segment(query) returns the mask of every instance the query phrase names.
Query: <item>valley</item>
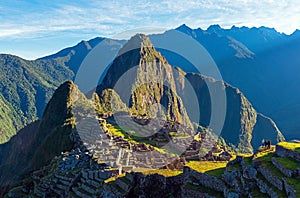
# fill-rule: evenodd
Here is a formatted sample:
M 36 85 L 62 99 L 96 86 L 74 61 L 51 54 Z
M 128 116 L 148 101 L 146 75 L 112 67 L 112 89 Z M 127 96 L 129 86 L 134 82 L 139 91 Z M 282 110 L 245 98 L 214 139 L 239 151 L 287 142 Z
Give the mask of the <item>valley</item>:
M 287 143 L 285 133 L 270 117 L 260 113 L 256 107 L 269 115 L 271 106 L 262 107 L 265 101 L 255 100 L 252 94 L 254 88 L 248 89 L 250 85 L 259 86 L 259 84 L 243 83 L 234 78 L 230 79 L 231 71 L 225 63 L 219 66 L 224 79 L 216 79 L 189 68 L 189 64 L 163 50 L 156 48 L 155 44 L 169 32 L 159 35 L 136 34 L 127 41 L 99 38 L 81 42 L 77 45 L 63 50 L 55 54 L 32 61 L 28 61 L 11 55 L 0 55 L 1 80 L 0 87 L 0 181 L 0 196 L 9 197 L 190 197 L 298 197 L 300 192 L 299 180 L 300 176 L 300 143 L 296 140 Z M 181 26 L 176 30 L 193 37 L 199 35 L 197 42 L 207 37 L 217 39 L 231 56 L 234 67 L 242 60 L 249 61 L 256 58 L 256 53 L 252 52 L 261 49 L 249 44 L 248 48 L 215 27 L 208 28 L 205 35 L 201 30 L 193 30 L 185 26 Z M 81 64 L 88 55 L 101 41 L 112 60 L 107 68 L 98 68 L 97 64 L 93 62 L 91 71 L 105 70 L 93 87 L 83 87 L 78 78 Z M 246 44 L 248 40 L 231 33 Z M 208 49 L 214 51 L 214 45 L 210 44 Z M 220 61 L 224 57 L 217 57 L 215 61 Z M 279 104 L 275 96 L 274 105 Z M 262 140 L 270 143 L 262 145 Z M 90 81 L 89 76 L 84 81 Z M 248 75 L 253 74 L 255 68 Z

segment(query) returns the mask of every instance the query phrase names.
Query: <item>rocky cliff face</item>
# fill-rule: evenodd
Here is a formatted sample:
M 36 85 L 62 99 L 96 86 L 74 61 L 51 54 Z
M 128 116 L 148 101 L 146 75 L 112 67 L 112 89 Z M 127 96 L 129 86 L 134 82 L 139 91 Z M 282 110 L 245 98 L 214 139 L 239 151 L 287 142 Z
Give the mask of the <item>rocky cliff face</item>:
M 136 35 L 129 40 L 120 51 L 117 57 L 109 69 L 102 83 L 97 89 L 97 94 L 103 97 L 103 90 L 108 89 L 114 89 L 121 99 L 129 107 L 129 111 L 134 115 L 146 115 L 152 117 L 159 117 L 165 120 L 177 121 L 191 127 L 191 123 L 196 123 L 202 126 L 211 128 L 212 111 L 212 97 L 217 97 L 225 95 L 225 118 L 224 123 L 219 124 L 223 126 L 220 129 L 212 128 L 214 132 L 224 138 L 226 142 L 239 152 L 250 153 L 259 146 L 261 139 L 271 139 L 275 142 L 285 140 L 272 120 L 264 116 L 258 116 L 256 111 L 240 90 L 224 82 L 215 80 L 206 76 L 194 73 L 185 73 L 179 68 L 175 68 L 168 64 L 166 59 L 154 48 L 147 36 L 143 35 Z M 191 88 L 197 98 L 199 111 L 194 110 L 197 108 L 192 100 Z M 255 130 L 255 139 L 252 139 L 254 128 Z M 222 115 L 218 115 L 217 119 L 222 120 Z M 262 134 L 262 138 L 258 139 L 258 133 Z M 218 108 L 223 109 L 219 105 L 213 108 Z M 222 101 L 215 100 L 220 104 Z M 275 141 L 273 137 L 278 137 Z
M 220 92 L 225 91 L 226 95 L 226 115 L 223 127 L 221 131 L 214 131 L 218 134 L 230 145 L 236 148 L 239 152 L 250 153 L 260 146 L 262 139 L 270 139 L 274 142 L 282 141 L 285 139 L 274 122 L 269 118 L 258 113 L 240 90 L 224 82 L 212 80 L 202 75 L 193 73 L 186 73 L 185 76 L 189 83 L 194 87 L 199 101 L 200 117 L 199 123 L 201 126 L 208 127 L 211 116 L 211 97 L 219 96 Z M 184 104 L 188 104 L 189 100 L 184 100 Z M 191 121 L 196 122 L 196 119 Z M 211 87 L 209 91 L 208 86 Z
M 131 114 L 140 116 L 159 117 L 164 120 L 175 121 L 190 127 L 192 126 L 180 97 L 178 97 L 173 70 L 172 66 L 169 65 L 164 57 L 158 52 L 155 49 L 147 36 L 139 34 L 130 39 L 119 52 L 119 54 L 110 67 L 100 86 L 99 85 L 96 92 L 100 95 L 103 90 L 108 88 L 113 89 L 119 94 L 121 99 L 126 103 L 130 110 Z

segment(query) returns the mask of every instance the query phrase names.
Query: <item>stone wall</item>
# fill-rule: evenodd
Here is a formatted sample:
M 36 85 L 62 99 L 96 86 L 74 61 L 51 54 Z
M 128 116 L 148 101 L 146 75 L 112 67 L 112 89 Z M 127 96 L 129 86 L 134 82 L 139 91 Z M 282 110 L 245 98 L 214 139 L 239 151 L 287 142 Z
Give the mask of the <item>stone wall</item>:
M 289 177 L 297 177 L 298 175 L 298 170 L 291 170 L 287 169 L 281 164 L 273 157 L 272 160 L 272 162 L 274 165 L 275 166 L 286 176 Z
M 260 192 L 268 194 L 270 197 L 274 198 L 278 198 L 278 196 L 274 190 L 261 180 L 257 178 L 255 179 L 256 181 L 256 183 L 258 187 L 260 190 Z
M 183 174 L 185 178 L 185 180 L 190 180 L 190 178 L 194 178 L 195 179 L 202 185 L 206 187 L 210 188 L 219 192 L 224 192 L 224 189 L 226 189 L 226 186 L 224 182 L 220 179 L 216 177 L 205 173 L 201 173 L 191 169 L 191 168 L 185 166 L 183 170 Z
M 265 167 L 259 166 L 258 165 L 257 169 L 271 184 L 280 190 L 283 190 L 283 184 L 281 178 L 278 178 L 272 174 L 269 170 L 264 168 Z
M 276 177 L 268 170 L 260 166 L 257 169 L 266 179 L 268 181 L 274 186 L 285 193 L 288 197 L 292 198 L 296 197 L 296 192 L 294 188 L 287 182 L 286 178 L 280 178 Z M 276 163 L 279 167 L 280 166 L 282 165 L 278 163 L 274 157 L 272 160 L 272 162 L 277 168 Z M 266 190 L 266 192 L 273 194 L 270 190 Z M 258 185 L 262 183 L 256 179 Z M 272 197 L 271 194 L 270 196 Z M 274 163 L 275 162 L 275 165 Z
M 281 157 L 289 157 L 294 159 L 298 161 L 300 161 L 300 153 L 298 153 L 292 150 L 290 150 L 278 145 L 276 145 L 276 154 Z
M 284 177 L 283 180 L 282 178 L 284 190 L 286 194 L 289 198 L 296 198 L 296 192 L 294 188 L 290 185 L 288 183 Z
M 292 176 L 293 171 L 292 171 L 288 169 L 287 169 L 283 166 L 273 157 L 272 160 L 272 164 L 273 162 L 274 166 L 278 167 L 276 168 L 279 169 L 285 176 L 289 177 L 293 177 Z

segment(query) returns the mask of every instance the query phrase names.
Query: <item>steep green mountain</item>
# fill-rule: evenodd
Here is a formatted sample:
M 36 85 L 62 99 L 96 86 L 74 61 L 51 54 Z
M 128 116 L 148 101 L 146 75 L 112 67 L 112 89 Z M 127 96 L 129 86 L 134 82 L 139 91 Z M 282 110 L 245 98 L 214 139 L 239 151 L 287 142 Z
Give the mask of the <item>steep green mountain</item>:
M 15 110 L 11 104 L 6 101 L 2 95 L 0 95 L 0 142 L 3 142 L 7 140 L 16 133 L 16 128 L 21 128 L 22 126 L 22 120 L 19 116 L 20 112 L 19 113 Z
M 124 42 L 123 40 L 116 40 L 101 38 L 96 38 L 88 41 L 82 41 L 75 46 L 64 49 L 55 54 L 41 58 L 37 60 L 28 61 L 16 56 L 4 54 L 0 54 L 0 102 L 5 104 L 1 105 L 0 116 L 0 144 L 9 140 L 9 138 L 16 134 L 16 132 L 31 122 L 41 118 L 47 103 L 50 99 L 54 91 L 59 85 L 67 80 L 73 80 L 85 57 L 95 48 L 101 43 L 101 49 L 106 49 L 101 51 L 94 50 L 96 53 L 100 53 L 104 56 L 110 56 L 114 57 Z M 96 70 L 98 66 L 96 63 L 93 68 Z
M 1 188 L 8 186 L 17 184 L 24 175 L 35 169 L 40 168 L 45 165 L 54 157 L 64 151 L 71 150 L 78 141 L 75 123 L 76 120 L 73 113 L 75 108 L 79 108 L 82 113 L 87 114 L 89 109 L 92 105 L 71 81 L 67 81 L 58 88 L 49 102 L 46 108 L 41 120 L 33 123 L 27 126 L 23 129 L 7 143 L 0 145 L 0 180 Z
M 236 27 L 225 29 L 217 25 L 213 25 L 206 30 L 189 28 L 185 24 L 175 29 L 195 39 L 209 52 L 218 66 L 224 80 L 230 84 L 240 89 L 252 103 L 257 110 L 273 118 L 279 127 L 289 139 L 297 137 L 298 125 L 299 97 L 298 67 L 299 63 L 298 52 L 300 48 L 299 30 L 290 35 L 282 34 L 271 28 L 262 27 L 258 28 Z M 0 135 L 0 144 L 6 141 L 17 131 L 32 121 L 41 118 L 44 109 L 55 89 L 63 82 L 74 77 L 85 57 L 101 44 L 105 50 L 96 52 L 105 56 L 109 54 L 114 57 L 125 41 L 114 40 L 101 38 L 97 38 L 87 41 L 82 41 L 75 46 L 64 49 L 55 54 L 41 58 L 35 61 L 28 61 L 12 55 L 0 55 L 0 93 L 5 104 L 13 107 L 14 111 L 14 126 L 10 125 L 11 121 L 0 123 L 0 130 L 4 135 Z M 177 65 L 187 72 L 195 71 L 193 65 L 172 53 L 162 49 L 158 49 L 171 65 Z M 159 41 L 164 35 L 151 35 L 154 44 L 155 39 Z M 92 61 L 97 61 L 97 55 Z M 97 69 L 97 63 L 93 67 Z
M 53 60 L 44 60 L 30 61 L 11 55 L 0 55 L 0 100 L 7 105 L 1 106 L 3 114 L 2 118 L 7 120 L 6 121 L 1 121 L 0 128 L 3 133 L 0 137 L 0 144 L 6 141 L 19 130 L 26 125 L 36 120 L 41 117 L 47 103 L 51 97 L 55 89 L 64 81 L 68 79 L 71 79 L 74 74 L 71 70 L 64 66 L 61 62 Z M 7 121 L 8 116 L 12 121 Z M 13 122 L 13 125 L 8 123 Z
M 192 126 L 180 97 L 179 98 L 176 92 L 176 86 L 172 66 L 168 64 L 165 58 L 158 52 L 155 49 L 147 36 L 141 34 L 137 34 L 128 41 L 120 50 L 118 55 L 108 70 L 106 75 L 103 80 L 101 85 L 97 87 L 96 91 L 100 96 L 104 90 L 109 88 L 114 90 L 127 105 L 130 109 L 130 113 L 133 115 L 153 117 L 159 117 L 169 121 L 176 121 L 190 127 Z M 157 106 L 153 108 L 154 105 L 158 105 Z
M 176 121 L 180 123 L 189 123 L 186 125 L 191 126 L 191 122 L 197 123 L 205 127 L 210 127 L 210 122 L 212 114 L 211 103 L 212 91 L 215 96 L 221 95 L 223 91 L 226 95 L 226 113 L 223 128 L 214 130 L 222 130 L 214 132 L 224 138 L 227 143 L 241 152 L 251 153 L 262 140 L 258 138 L 252 139 L 252 135 L 254 128 L 257 135 L 259 132 L 264 139 L 270 139 L 274 140 L 274 137 L 280 137 L 275 140 L 280 141 L 284 140 L 283 136 L 271 119 L 258 115 L 256 111 L 251 104 L 241 92 L 236 88 L 224 82 L 215 80 L 199 74 L 193 73 L 185 73 L 180 68 L 175 69 L 167 63 L 167 61 L 153 46 L 148 37 L 144 35 L 138 34 L 130 39 L 119 52 L 119 56 L 115 59 L 103 80 L 102 84 L 97 87 L 97 93 L 103 97 L 103 90 L 108 89 L 114 89 L 121 99 L 129 107 L 131 115 L 146 115 L 150 117 L 159 117 L 168 120 Z M 191 106 L 191 97 L 188 83 L 192 86 L 197 97 L 200 111 L 200 120 L 195 120 L 196 116 L 192 115 L 196 106 Z M 159 108 L 153 108 L 157 103 L 164 107 L 165 111 Z

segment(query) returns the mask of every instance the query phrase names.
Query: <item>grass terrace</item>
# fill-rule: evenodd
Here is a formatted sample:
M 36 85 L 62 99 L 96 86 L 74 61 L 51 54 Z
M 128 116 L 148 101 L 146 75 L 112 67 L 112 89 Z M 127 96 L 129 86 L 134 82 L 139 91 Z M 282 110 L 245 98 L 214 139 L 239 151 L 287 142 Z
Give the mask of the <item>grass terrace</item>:
M 253 159 L 257 159 L 267 156 L 271 156 L 268 154 L 271 154 L 275 152 L 276 148 L 275 146 L 271 146 L 271 148 L 269 149 L 259 149 L 257 153 L 254 155 Z
M 289 178 L 284 175 L 283 174 L 278 168 L 273 165 L 272 161 L 272 157 L 277 157 L 274 152 L 269 152 L 269 153 L 258 158 L 261 163 L 262 166 L 270 171 L 272 174 L 273 175 L 280 179 L 282 178 L 286 178 L 288 183 L 296 190 L 296 196 L 299 197 L 300 197 L 300 184 L 299 179 L 295 178 Z M 296 165 L 295 164 L 292 160 L 285 161 L 285 160 L 283 157 L 282 160 L 281 159 L 280 164 L 283 160 L 285 164 L 286 165 L 291 167 Z
M 104 183 L 107 183 L 115 181 L 119 178 L 121 178 L 125 176 L 126 174 L 127 173 L 122 173 L 122 174 L 111 177 L 105 180 L 104 179 Z
M 299 168 L 300 168 L 300 163 L 297 161 L 291 158 L 275 157 L 277 161 L 287 169 L 291 170 L 295 170 Z
M 224 172 L 226 168 L 226 166 L 228 162 L 222 162 L 204 161 L 190 161 L 185 165 L 187 166 L 194 170 L 198 172 L 210 174 L 210 175 L 215 176 L 219 178 L 221 177 Z
M 177 170 L 163 169 L 135 169 L 135 172 L 140 172 L 145 175 L 157 174 L 162 175 L 166 177 L 170 177 L 179 175 L 183 172 L 181 170 Z
M 125 140 L 131 143 L 143 143 L 147 146 L 151 146 L 157 151 L 161 153 L 170 153 L 177 154 L 176 151 L 162 149 L 158 147 L 154 146 L 153 142 L 149 141 L 147 137 L 142 137 L 136 136 L 133 134 L 128 133 L 123 129 L 118 126 L 115 126 L 111 124 L 107 124 L 106 127 L 108 131 L 112 134 L 116 136 L 123 137 L 124 139 Z M 129 129 L 128 131 L 130 131 Z
M 287 149 L 297 151 L 295 152 L 300 153 L 300 143 L 288 142 L 281 142 L 277 144 L 282 147 Z

